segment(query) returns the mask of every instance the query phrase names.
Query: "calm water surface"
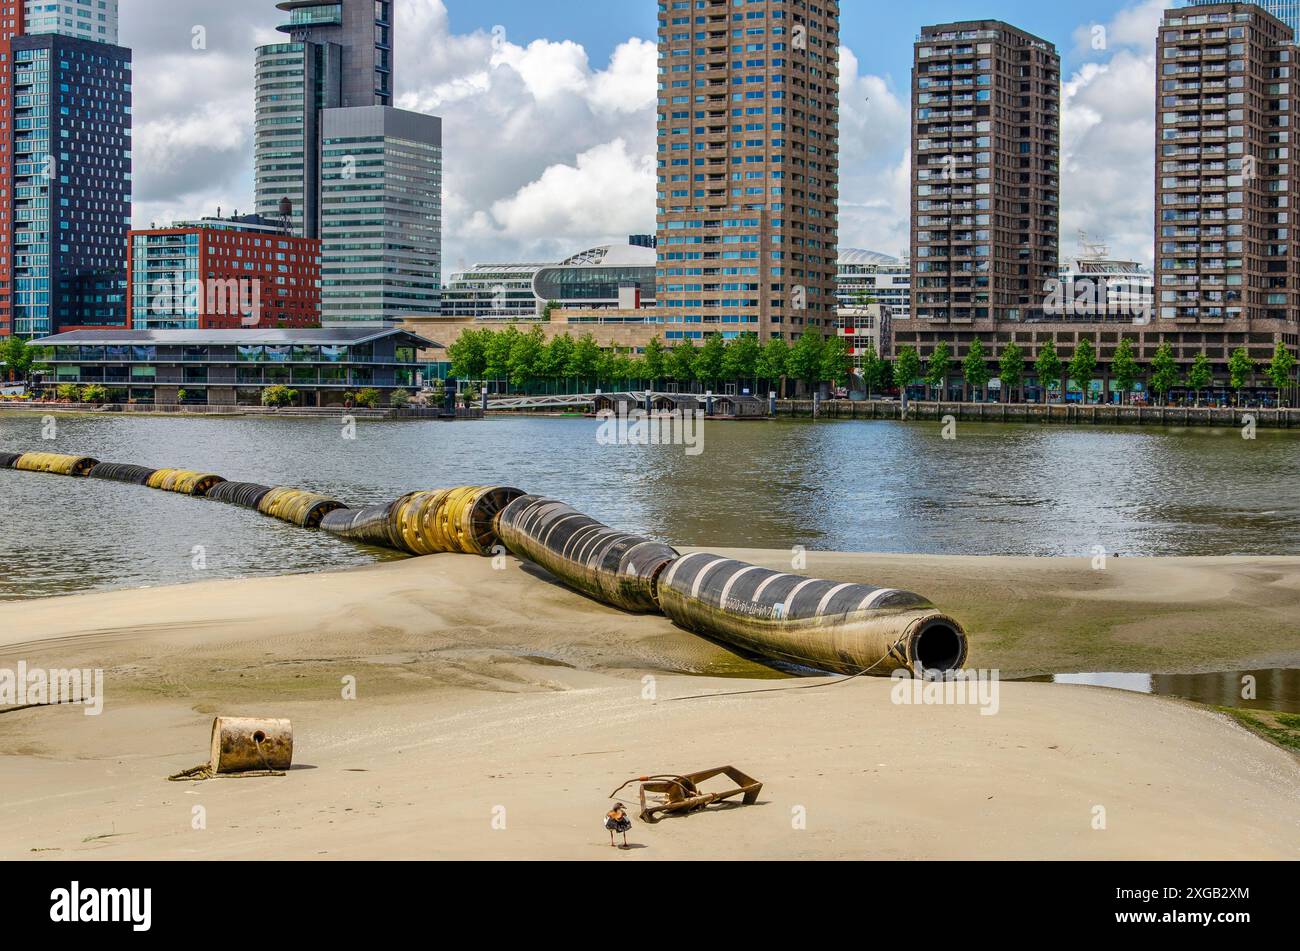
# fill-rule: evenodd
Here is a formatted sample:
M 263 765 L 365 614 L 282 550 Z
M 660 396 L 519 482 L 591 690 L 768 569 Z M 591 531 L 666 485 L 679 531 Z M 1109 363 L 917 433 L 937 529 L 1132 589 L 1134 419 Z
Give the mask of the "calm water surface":
M 1300 433 L 1262 431 L 1253 443 L 1232 432 L 961 425 L 957 441 L 942 441 L 938 424 L 792 421 L 706 424 L 703 455 L 689 458 L 681 448 L 599 446 L 595 420 L 513 418 L 461 423 L 361 422 L 356 441 L 344 441 L 336 421 L 250 418 L 59 417 L 57 441 L 42 442 L 40 416 L 0 413 L 0 451 L 48 450 L 92 455 L 100 460 L 210 470 L 234 480 L 301 486 L 334 495 L 352 505 L 382 502 L 414 489 L 499 482 L 563 499 L 609 524 L 682 545 L 977 555 L 1087 556 L 1096 545 L 1129 556 L 1300 554 Z M 85 589 L 152 586 L 194 580 L 194 547 L 204 546 L 208 578 L 338 569 L 393 556 L 215 503 L 111 483 L 0 470 L 0 599 L 40 597 Z
M 1209 705 L 1300 714 L 1300 669 L 1269 669 L 1234 672 L 1163 674 L 1125 673 L 1060 674 L 1031 680 L 1054 683 L 1096 686 L 1144 694 L 1177 697 Z

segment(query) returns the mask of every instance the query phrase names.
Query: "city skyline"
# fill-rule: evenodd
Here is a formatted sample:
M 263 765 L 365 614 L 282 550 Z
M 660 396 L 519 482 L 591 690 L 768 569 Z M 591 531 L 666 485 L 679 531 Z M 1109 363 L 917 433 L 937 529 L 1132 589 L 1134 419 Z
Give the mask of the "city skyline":
M 396 106 L 441 115 L 446 123 L 445 272 L 493 261 L 559 260 L 578 247 L 599 245 L 654 228 L 655 4 L 625 4 L 597 28 L 569 2 L 549 7 L 545 24 L 518 3 L 468 4 L 452 0 L 401 0 Z M 123 11 L 123 43 L 135 46 L 139 71 L 164 78 L 139 94 L 135 227 L 232 208 L 251 210 L 251 47 L 276 40 L 277 10 L 267 0 L 237 0 L 230 21 L 208 25 L 203 56 L 190 49 L 190 25 L 203 25 L 205 5 L 199 0 L 180 0 L 146 24 L 134 8 Z M 1072 16 L 1018 2 L 990 2 L 978 15 L 1001 18 L 1056 43 L 1063 57 L 1062 256 L 1080 229 L 1109 242 L 1115 254 L 1152 264 L 1155 38 L 1163 3 L 1099 2 Z M 866 4 L 848 4 L 843 13 L 841 247 L 862 247 L 895 255 L 907 249 L 910 47 L 921 25 L 970 16 L 970 4 L 930 2 L 871 18 Z M 1093 24 L 1105 27 L 1106 49 L 1093 50 Z M 1133 96 L 1134 84 L 1151 92 Z

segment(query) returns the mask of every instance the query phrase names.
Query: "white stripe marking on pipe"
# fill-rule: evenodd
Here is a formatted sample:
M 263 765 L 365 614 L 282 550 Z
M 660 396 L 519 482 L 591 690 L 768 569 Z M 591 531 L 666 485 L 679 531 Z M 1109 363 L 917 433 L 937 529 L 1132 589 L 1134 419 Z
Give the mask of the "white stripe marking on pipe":
M 741 569 L 730 578 L 722 591 L 720 599 L 719 606 L 724 608 L 727 600 L 733 587 L 740 578 L 746 574 L 760 569 L 756 566 L 748 566 Z
M 867 596 L 857 610 L 862 611 L 871 609 L 875 607 L 887 596 L 898 593 L 899 589 L 880 589 Z
M 771 576 L 762 582 L 755 592 L 752 599 L 755 602 L 759 602 L 763 593 L 767 587 L 778 580 L 793 576 L 778 573 Z
M 805 588 L 810 585 L 818 583 L 820 579 L 805 579 L 793 589 L 793 591 L 786 597 L 784 617 L 789 617 L 792 613 L 794 609 L 794 603 L 799 593 Z
M 819 616 L 825 612 L 831 600 L 838 594 L 845 590 L 855 587 L 855 585 L 846 583 L 838 586 L 829 591 L 820 603 L 817 610 Z
M 619 530 L 606 528 L 597 532 L 585 540 L 581 547 L 582 554 L 579 560 L 589 563 L 594 563 L 603 559 L 609 546 L 615 543 L 624 536 Z
M 537 541 L 544 547 L 549 548 L 549 538 L 556 528 L 564 522 L 572 519 L 582 517 L 577 513 L 565 516 L 553 522 L 548 528 L 544 536 Z
M 678 567 L 691 559 L 706 554 L 702 552 L 694 552 L 681 557 L 672 563 L 666 576 L 663 583 L 665 587 L 670 586 Z
M 731 560 L 726 558 L 718 558 L 702 569 L 697 575 L 692 586 L 691 595 L 692 598 L 698 598 L 700 589 L 705 578 L 713 569 L 719 565 L 725 564 Z

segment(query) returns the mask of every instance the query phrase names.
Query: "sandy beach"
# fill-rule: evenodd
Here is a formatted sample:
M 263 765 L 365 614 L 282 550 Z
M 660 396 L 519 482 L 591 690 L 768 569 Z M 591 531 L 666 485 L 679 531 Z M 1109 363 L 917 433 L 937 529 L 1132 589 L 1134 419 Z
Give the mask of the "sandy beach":
M 106 696 L 101 717 L 70 706 L 0 712 L 0 858 L 471 858 L 651 859 L 928 858 L 1300 858 L 1300 766 L 1296 757 L 1195 704 L 1087 687 L 1003 682 L 995 717 L 972 706 L 896 705 L 889 680 L 866 679 L 814 689 L 678 700 L 673 698 L 801 684 L 653 617 L 627 616 L 581 597 L 517 561 L 435 556 L 340 573 L 218 582 L 0 604 L 0 665 L 103 668 Z M 1219 670 L 1300 665 L 1300 558 L 1113 560 L 1100 572 L 1085 561 L 810 554 L 807 574 L 917 589 L 968 625 L 974 666 L 1025 675 L 1054 670 Z M 613 788 L 640 774 L 685 772 L 733 763 L 766 784 L 759 804 L 633 828 L 631 851 L 613 851 L 599 823 Z M 215 714 L 292 718 L 296 768 L 285 778 L 178 784 L 164 778 L 206 760 L 210 719 Z M 720 552 L 774 567 L 790 567 L 786 552 Z M 344 699 L 344 678 L 356 678 L 356 700 Z

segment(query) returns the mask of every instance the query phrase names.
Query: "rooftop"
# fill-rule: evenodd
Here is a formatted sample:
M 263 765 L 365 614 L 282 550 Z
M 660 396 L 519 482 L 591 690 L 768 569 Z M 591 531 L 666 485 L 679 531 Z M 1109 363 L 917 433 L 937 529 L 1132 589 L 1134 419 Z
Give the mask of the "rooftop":
M 898 258 L 878 252 L 868 250 L 852 248 L 845 248 L 839 250 L 838 265 L 895 265 L 901 263 Z
M 38 346 L 145 344 L 208 346 L 251 345 L 360 345 L 393 335 L 403 335 L 411 338 L 421 347 L 438 347 L 434 342 L 401 328 L 353 328 L 339 327 L 315 329 L 258 329 L 158 330 L 80 330 L 63 333 L 33 341 Z
M 645 267 L 652 268 L 656 266 L 658 258 L 656 249 L 628 244 L 626 245 L 609 245 L 593 248 L 579 253 L 560 263 L 559 267 Z

